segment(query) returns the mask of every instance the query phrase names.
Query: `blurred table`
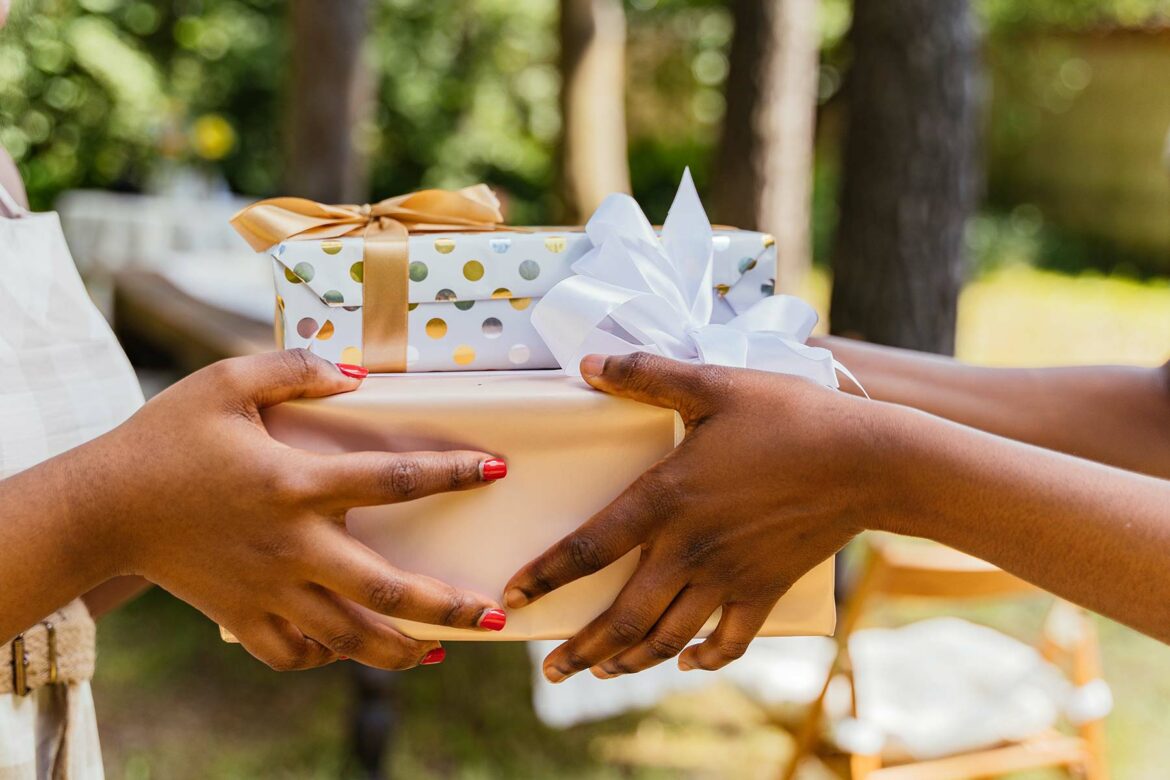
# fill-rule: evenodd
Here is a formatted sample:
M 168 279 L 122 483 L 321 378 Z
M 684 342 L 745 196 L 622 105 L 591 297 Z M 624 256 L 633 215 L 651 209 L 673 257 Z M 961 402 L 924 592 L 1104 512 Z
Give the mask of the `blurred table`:
M 115 332 L 134 364 L 168 361 L 186 374 L 223 358 L 271 351 L 274 347 L 272 325 L 213 305 L 186 292 L 160 273 L 147 271 L 123 271 L 114 276 L 113 317 Z
M 94 190 L 74 190 L 63 193 L 55 205 L 75 262 L 99 308 L 108 315 L 111 309 L 113 278 L 116 274 L 131 270 L 159 270 L 171 267 L 176 255 L 213 252 L 250 252 L 246 244 L 229 225 L 230 218 L 250 201 L 227 193 L 178 193 L 167 195 L 145 195 Z
M 251 200 L 230 194 L 202 195 L 147 195 L 91 190 L 73 190 L 62 194 L 56 205 L 66 237 L 79 269 L 85 276 L 95 272 L 114 273 L 125 269 L 163 266 L 172 252 L 183 252 L 239 249 L 247 247 L 229 224 L 230 218 Z

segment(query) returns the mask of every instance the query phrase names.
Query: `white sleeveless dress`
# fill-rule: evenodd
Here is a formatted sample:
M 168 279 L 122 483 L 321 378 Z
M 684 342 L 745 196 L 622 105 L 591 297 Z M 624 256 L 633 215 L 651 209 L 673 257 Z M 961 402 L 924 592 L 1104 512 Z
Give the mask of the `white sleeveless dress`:
M 131 367 L 109 327 L 88 296 L 71 258 L 56 213 L 29 213 L 0 186 L 0 480 L 95 438 L 126 420 L 142 403 L 142 394 Z M 0 780 L 91 780 L 104 777 L 90 685 L 85 682 L 44 687 L 25 696 L 0 693 Z

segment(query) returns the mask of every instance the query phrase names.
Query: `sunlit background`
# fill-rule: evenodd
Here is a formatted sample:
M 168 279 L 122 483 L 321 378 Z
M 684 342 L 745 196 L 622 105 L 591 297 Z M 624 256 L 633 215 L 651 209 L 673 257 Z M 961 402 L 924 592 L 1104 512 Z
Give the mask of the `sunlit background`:
M 982 204 L 965 231 L 967 278 L 958 306 L 957 355 L 976 362 L 1003 365 L 1106 362 L 1153 364 L 1170 358 L 1170 7 L 1166 0 L 983 0 L 974 6 L 982 32 Z M 224 215 L 248 199 L 286 193 L 292 50 L 287 3 L 274 0 L 15 0 L 13 20 L 0 35 L 0 143 L 19 164 L 34 209 L 60 208 L 79 263 L 108 312 L 117 273 L 171 263 L 139 220 L 112 225 L 125 202 L 100 200 L 109 192 L 146 195 L 152 209 L 172 198 L 220 206 Z M 489 181 L 505 195 L 510 222 L 545 225 L 574 217 L 557 168 L 563 129 L 557 0 L 370 0 L 358 117 L 337 116 L 363 166 L 358 196 L 373 200 L 417 188 Z M 102 622 L 96 695 L 109 775 L 128 778 L 333 777 L 357 773 L 349 718 L 358 706 L 352 672 L 341 666 L 281 678 L 219 639 L 214 625 L 164 594 L 154 593 Z M 539 724 L 532 711 L 530 662 L 521 646 L 455 646 L 443 667 L 397 676 L 392 688 L 396 726 L 384 769 L 392 777 L 774 777 L 790 746 L 785 722 L 730 686 L 688 693 L 649 710 L 562 731 Z M 691 166 L 702 191 L 713 181 L 727 102 L 733 19 L 727 3 L 716 0 L 626 0 L 626 106 L 631 188 L 654 220 L 662 219 L 683 166 Z M 1170 697 L 1170 649 L 1102 620 L 1103 665 L 1117 704 L 1107 723 L 1113 777 L 1131 780 L 1166 777 L 1170 756 L 1164 712 Z M 819 51 L 810 272 L 799 289 L 828 315 L 848 65 L 851 3 L 820 0 L 815 27 Z M 1019 636 L 1037 632 L 1044 604 L 968 611 Z M 205 251 L 202 236 L 225 229 L 197 224 L 185 252 Z M 161 361 L 142 360 L 148 383 Z M 924 614 L 895 610 L 890 621 Z

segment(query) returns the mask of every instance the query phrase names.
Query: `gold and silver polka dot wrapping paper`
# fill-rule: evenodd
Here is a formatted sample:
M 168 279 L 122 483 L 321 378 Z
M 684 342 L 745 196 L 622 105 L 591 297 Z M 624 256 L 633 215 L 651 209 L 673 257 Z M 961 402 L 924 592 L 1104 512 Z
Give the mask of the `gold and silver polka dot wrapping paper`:
M 549 229 L 531 232 L 477 232 L 410 235 L 409 242 L 409 300 L 407 354 L 407 372 L 513 369 L 551 369 L 559 366 L 530 323 L 531 309 L 552 286 L 572 274 L 571 265 L 591 248 L 588 237 L 581 231 Z M 281 348 L 304 347 L 334 362 L 362 364 L 363 238 L 283 241 L 271 249 L 277 298 L 276 317 L 277 346 Z M 715 322 L 723 322 L 774 291 L 775 247 L 770 236 L 758 232 L 720 229 L 714 235 Z

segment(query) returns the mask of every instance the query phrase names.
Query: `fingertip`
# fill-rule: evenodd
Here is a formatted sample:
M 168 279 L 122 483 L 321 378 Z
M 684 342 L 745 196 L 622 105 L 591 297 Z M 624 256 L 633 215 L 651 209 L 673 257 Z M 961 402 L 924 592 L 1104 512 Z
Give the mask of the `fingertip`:
M 596 385 L 595 380 L 599 379 L 604 371 L 606 359 L 605 355 L 595 354 L 590 354 L 581 359 L 579 369 L 581 374 L 584 379 L 591 384 Z
M 482 612 L 477 621 L 477 626 L 481 629 L 492 631 L 500 631 L 505 628 L 507 620 L 507 614 L 502 609 L 496 608 L 491 608 Z
M 497 481 L 506 477 L 508 472 L 508 467 L 506 461 L 500 458 L 494 457 L 490 457 L 480 461 L 478 467 L 479 476 L 481 481 L 488 483 Z
M 530 601 L 529 597 L 523 590 L 518 587 L 510 587 L 505 591 L 504 598 L 505 606 L 512 609 L 517 609 L 526 606 Z
M 546 664 L 543 668 L 543 673 L 545 677 L 550 683 L 555 684 L 561 683 L 570 677 L 571 675 L 563 672 L 551 664 Z
M 679 655 L 679 671 L 692 671 L 699 668 L 698 665 L 698 648 L 702 647 L 700 643 L 683 650 Z

